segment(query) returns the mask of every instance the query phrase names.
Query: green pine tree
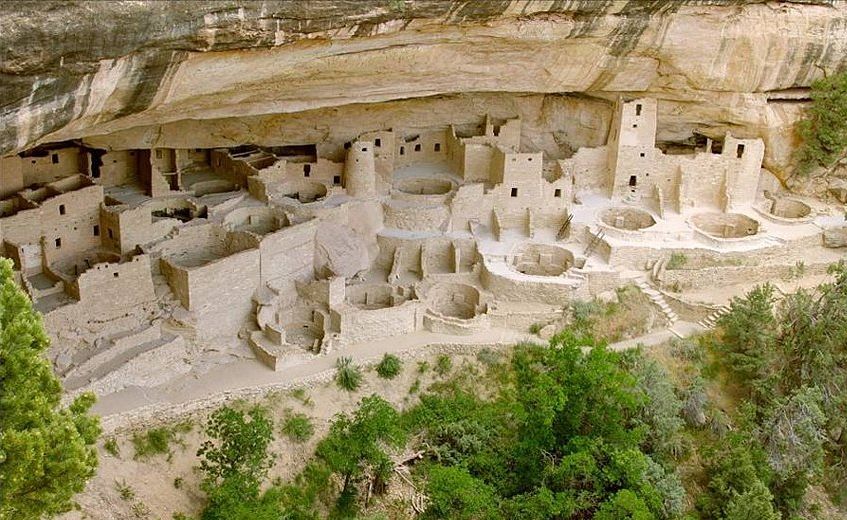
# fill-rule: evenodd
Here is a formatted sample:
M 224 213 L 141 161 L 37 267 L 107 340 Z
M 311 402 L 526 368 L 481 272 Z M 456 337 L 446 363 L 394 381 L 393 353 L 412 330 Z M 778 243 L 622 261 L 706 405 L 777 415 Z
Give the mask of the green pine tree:
M 95 400 L 92 394 L 81 395 L 67 408 L 60 406 L 61 386 L 44 354 L 49 342 L 39 314 L 33 310 L 30 299 L 14 284 L 11 261 L 0 258 L 0 519 L 21 520 L 49 517 L 68 510 L 72 507 L 72 497 L 83 489 L 87 480 L 94 475 L 97 464 L 97 456 L 94 444 L 100 433 L 99 419 L 87 413 Z

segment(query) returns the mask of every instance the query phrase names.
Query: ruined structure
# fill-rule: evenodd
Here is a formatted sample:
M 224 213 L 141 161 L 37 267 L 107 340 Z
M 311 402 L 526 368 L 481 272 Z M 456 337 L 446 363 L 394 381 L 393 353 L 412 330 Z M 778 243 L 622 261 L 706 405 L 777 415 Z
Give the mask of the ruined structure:
M 650 294 L 671 328 L 688 292 L 712 286 L 772 279 L 805 259 L 809 269 L 821 269 L 839 254 L 824 247 L 823 230 L 838 218 L 836 210 L 816 201 L 786 195 L 773 175 L 761 167 L 765 151 L 761 139 L 693 137 L 690 148 L 661 149 L 655 139 L 660 122 L 655 98 L 619 99 L 604 146 L 580 149 L 566 159 L 550 160 L 521 143 L 521 118 L 496 120 L 479 113 L 479 126 L 450 126 L 413 132 L 398 128 L 362 128 L 357 140 L 304 143 L 288 137 L 274 145 L 211 149 L 95 149 L 65 143 L 39 147 L 1 161 L 0 240 L 3 255 L 13 259 L 23 286 L 43 313 L 54 342 L 54 360 L 69 388 L 113 392 L 128 385 L 145 385 L 188 371 L 197 358 L 196 346 L 226 338 L 244 340 L 259 360 L 278 371 L 333 350 L 354 350 L 363 343 L 418 333 L 464 336 L 494 329 L 522 329 L 561 318 L 571 300 L 587 300 L 634 281 Z M 666 269 L 673 256 L 685 258 L 690 269 Z

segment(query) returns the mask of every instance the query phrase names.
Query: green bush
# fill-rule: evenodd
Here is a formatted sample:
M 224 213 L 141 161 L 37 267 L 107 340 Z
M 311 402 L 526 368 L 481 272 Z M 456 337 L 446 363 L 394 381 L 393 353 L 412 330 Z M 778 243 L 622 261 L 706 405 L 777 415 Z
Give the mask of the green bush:
M 812 103 L 807 114 L 807 118 L 800 123 L 798 129 L 804 144 L 798 150 L 799 166 L 798 171 L 802 174 L 806 174 L 816 167 L 830 168 L 843 156 L 847 147 L 847 71 L 814 81 L 811 91 Z
M 181 438 L 182 434 L 189 432 L 192 428 L 191 424 L 187 422 L 183 422 L 169 427 L 162 427 L 150 429 L 145 432 L 137 432 L 133 434 L 132 443 L 135 449 L 135 458 L 145 458 L 155 455 L 166 454 L 170 454 L 171 450 L 170 447 L 172 443 L 184 445 Z
M 135 451 L 135 458 L 145 458 L 153 455 L 170 453 L 170 443 L 172 439 L 172 432 L 167 428 L 155 428 L 144 432 L 138 432 L 133 434 L 132 441 Z
M 104 450 L 111 455 L 115 457 L 120 457 L 120 450 L 117 442 L 114 437 L 110 437 L 105 440 L 104 445 Z
M 435 370 L 439 376 L 443 376 L 450 372 L 452 368 L 452 360 L 449 356 L 445 354 L 440 354 L 437 359 Z
M 681 269 L 684 267 L 688 260 L 687 256 L 685 254 L 677 252 L 673 252 L 665 267 L 667 269 L 672 270 Z
M 359 388 L 363 377 L 360 368 L 352 363 L 352 358 L 348 357 L 340 357 L 336 363 L 336 371 L 335 380 L 337 385 L 343 389 L 352 392 Z
M 402 366 L 402 362 L 397 356 L 386 353 L 376 368 L 377 373 L 380 378 L 387 379 L 394 379 L 401 372 Z
M 294 442 L 299 443 L 303 443 L 310 439 L 314 433 L 314 427 L 309 417 L 304 414 L 299 413 L 287 416 L 284 420 L 282 430 L 284 435 Z

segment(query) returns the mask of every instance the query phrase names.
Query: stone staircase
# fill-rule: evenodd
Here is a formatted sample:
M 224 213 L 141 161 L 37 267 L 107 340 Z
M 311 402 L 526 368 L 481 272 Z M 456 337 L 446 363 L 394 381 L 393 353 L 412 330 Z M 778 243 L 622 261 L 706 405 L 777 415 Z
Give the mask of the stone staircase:
M 658 306 L 666 317 L 669 323 L 669 327 L 671 326 L 679 320 L 679 316 L 669 306 L 662 293 L 651 287 L 645 277 L 640 276 L 634 279 L 634 281 L 639 288 L 654 304 Z
M 153 350 L 172 341 L 175 337 L 170 334 L 162 333 L 160 323 L 156 323 L 130 331 L 125 331 L 112 336 L 86 358 L 80 361 L 65 374 L 63 385 L 65 389 L 71 392 L 102 378 L 117 368 L 143 353 Z
M 727 305 L 721 305 L 721 306 L 705 318 L 698 322 L 699 325 L 709 330 L 714 328 L 718 320 L 723 316 L 730 312 L 730 307 Z

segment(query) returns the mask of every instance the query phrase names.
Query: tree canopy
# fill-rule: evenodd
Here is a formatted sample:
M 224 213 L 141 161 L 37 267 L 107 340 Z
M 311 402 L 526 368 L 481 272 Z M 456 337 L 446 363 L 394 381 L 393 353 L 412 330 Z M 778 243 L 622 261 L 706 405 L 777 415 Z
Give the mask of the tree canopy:
M 68 408 L 61 405 L 61 386 L 44 354 L 49 344 L 40 315 L 33 310 L 30 300 L 14 283 L 11 261 L 0 258 L 0 519 L 26 520 L 52 516 L 71 509 L 73 495 L 80 492 L 97 467 L 97 457 L 94 445 L 100 433 L 99 419 L 87 413 L 94 402 L 92 393 L 78 396 Z

